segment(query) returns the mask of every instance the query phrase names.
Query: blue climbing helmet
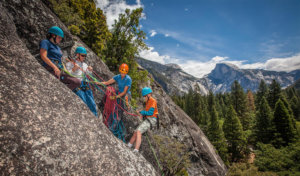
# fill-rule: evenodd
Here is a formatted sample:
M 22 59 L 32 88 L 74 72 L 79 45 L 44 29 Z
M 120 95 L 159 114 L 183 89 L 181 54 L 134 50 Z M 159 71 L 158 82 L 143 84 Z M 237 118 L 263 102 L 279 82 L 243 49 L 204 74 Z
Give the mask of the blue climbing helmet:
M 75 51 L 76 55 L 77 53 L 80 54 L 87 54 L 87 52 L 85 48 L 83 47 L 77 47 Z
M 143 97 L 151 93 L 152 93 L 152 89 L 148 87 L 144 87 L 142 90 L 142 95 Z
M 54 34 L 63 38 L 64 38 L 64 33 L 62 29 L 57 26 L 53 26 L 49 29 L 48 33 Z

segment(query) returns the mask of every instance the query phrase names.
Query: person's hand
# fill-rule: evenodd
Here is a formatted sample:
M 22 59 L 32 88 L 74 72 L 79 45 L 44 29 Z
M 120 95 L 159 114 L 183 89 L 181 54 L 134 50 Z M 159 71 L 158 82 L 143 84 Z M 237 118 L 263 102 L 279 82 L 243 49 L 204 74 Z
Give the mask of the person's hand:
M 78 64 L 74 63 L 74 66 L 72 70 L 75 71 L 79 69 L 80 67 L 79 68 Z
M 143 120 L 143 116 L 141 114 L 139 117 L 140 120 Z
M 60 77 L 61 71 L 56 67 L 54 69 L 55 74 L 59 79 Z
M 96 82 L 96 84 L 101 85 L 106 85 L 104 83 L 106 82 Z
M 137 114 L 141 116 L 143 115 L 139 112 L 142 110 L 136 110 Z
M 93 71 L 93 69 L 90 65 L 89 67 L 88 65 L 87 70 L 92 71 Z

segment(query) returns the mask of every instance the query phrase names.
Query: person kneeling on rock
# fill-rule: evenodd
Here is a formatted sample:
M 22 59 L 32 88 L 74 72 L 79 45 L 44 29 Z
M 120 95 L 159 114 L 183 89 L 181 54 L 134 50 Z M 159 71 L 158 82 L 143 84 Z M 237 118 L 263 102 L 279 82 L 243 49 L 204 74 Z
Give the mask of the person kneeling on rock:
M 98 118 L 97 113 L 96 104 L 94 99 L 92 89 L 91 91 L 90 87 L 87 82 L 85 74 L 92 74 L 93 69 L 92 67 L 87 65 L 84 61 L 87 55 L 87 50 L 83 47 L 77 47 L 75 51 L 76 59 L 72 60 L 67 63 L 66 64 L 66 68 L 76 79 L 80 80 L 81 84 L 79 88 L 78 86 L 74 91 L 84 102 L 94 114 Z
M 145 103 L 146 101 L 146 106 L 145 110 L 140 111 L 136 111 L 140 114 L 139 118 L 142 120 L 144 116 L 144 120 L 138 127 L 131 138 L 129 143 L 128 144 L 129 147 L 132 147 L 134 142 L 135 142 L 135 147 L 134 152 L 138 152 L 141 144 L 141 140 L 142 134 L 148 130 L 150 128 L 151 128 L 156 125 L 158 116 L 157 102 L 152 96 L 152 92 L 151 88 L 147 87 L 144 87 L 142 90 L 142 95 L 144 98 Z
M 49 29 L 47 36 L 47 39 L 41 41 L 40 44 L 40 54 L 41 58 L 43 61 L 43 65 L 46 69 L 48 71 L 53 75 L 57 77 L 62 82 L 68 86 L 71 90 L 74 90 L 75 88 L 80 86 L 81 81 L 73 77 L 68 75 L 60 70 L 63 68 L 61 59 L 63 55 L 61 50 L 58 44 L 61 43 L 64 37 L 64 33 L 61 28 L 57 27 L 58 26 L 54 26 Z

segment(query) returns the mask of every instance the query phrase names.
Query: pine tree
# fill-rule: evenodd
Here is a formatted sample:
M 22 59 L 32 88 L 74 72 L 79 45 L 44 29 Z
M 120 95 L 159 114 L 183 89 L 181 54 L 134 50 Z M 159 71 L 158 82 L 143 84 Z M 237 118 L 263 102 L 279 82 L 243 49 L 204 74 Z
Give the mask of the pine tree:
M 249 112 L 248 112 L 246 96 L 243 90 L 243 89 L 238 82 L 238 81 L 235 80 L 231 87 L 231 101 L 234 108 L 236 112 L 238 117 L 239 117 L 242 124 L 243 130 L 247 130 L 250 129 L 252 119 L 251 121 L 250 117 Z
M 276 102 L 278 101 L 279 98 L 280 100 L 281 89 L 280 84 L 275 81 L 277 80 L 273 80 L 269 87 L 268 100 L 270 107 L 274 110 Z
M 211 112 L 212 111 L 212 107 L 215 107 L 216 105 L 215 98 L 213 93 L 210 89 L 208 97 L 208 111 Z
M 291 103 L 291 108 L 293 112 L 295 119 L 299 120 L 300 122 L 300 103 L 299 99 L 296 99 L 298 98 L 294 95 L 291 100 L 290 103 L 291 101 L 290 105 Z
M 243 131 L 242 126 L 238 117 L 232 105 L 228 109 L 225 120 L 223 125 L 223 129 L 225 136 L 227 140 L 228 146 L 228 151 L 231 155 L 231 160 L 232 162 L 237 161 L 243 157 L 243 152 L 245 151 L 246 145 L 246 139 L 245 139 Z
M 227 144 L 225 140 L 224 133 L 222 130 L 222 129 L 218 120 L 218 115 L 214 105 L 210 108 L 212 109 L 210 117 L 210 123 L 208 127 L 208 137 L 211 142 L 215 147 L 218 152 L 219 156 L 221 157 L 224 162 L 228 164 Z
M 292 123 L 292 120 L 288 111 L 283 102 L 279 99 L 276 104 L 274 114 L 274 123 L 276 131 L 277 136 L 276 134 L 277 140 L 276 138 L 275 145 L 278 146 L 285 146 L 294 141 L 296 136 L 296 131 Z
M 256 122 L 255 131 L 256 137 L 258 142 L 261 142 L 266 144 L 271 142 L 272 140 L 274 129 L 273 123 L 272 120 L 272 115 L 271 110 L 265 97 L 262 97 L 258 111 L 256 115 Z
M 248 109 L 252 112 L 255 112 L 255 107 L 254 98 L 253 94 L 251 90 L 248 90 L 247 93 L 247 105 Z
M 269 90 L 268 91 L 268 86 L 266 84 L 264 80 L 261 80 L 258 90 L 256 94 L 255 105 L 258 107 L 260 104 L 260 100 L 261 102 L 262 97 L 267 97 Z

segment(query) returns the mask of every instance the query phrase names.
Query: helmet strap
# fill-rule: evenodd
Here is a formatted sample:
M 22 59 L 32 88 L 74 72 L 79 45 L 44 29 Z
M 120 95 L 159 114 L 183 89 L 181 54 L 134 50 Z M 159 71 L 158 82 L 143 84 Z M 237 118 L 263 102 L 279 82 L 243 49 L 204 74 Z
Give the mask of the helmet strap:
M 50 34 L 54 36 L 52 36 L 53 42 L 55 44 L 57 44 L 56 40 L 57 36 L 58 35 Z

